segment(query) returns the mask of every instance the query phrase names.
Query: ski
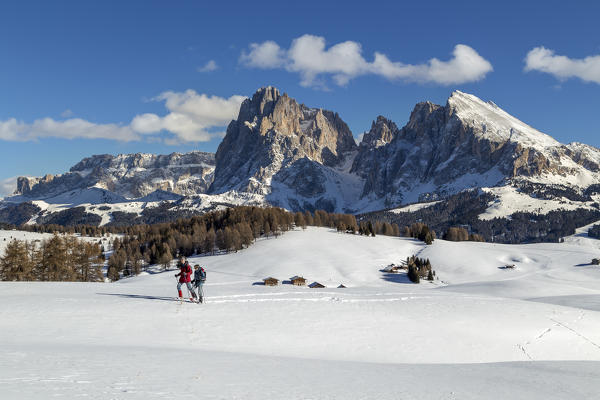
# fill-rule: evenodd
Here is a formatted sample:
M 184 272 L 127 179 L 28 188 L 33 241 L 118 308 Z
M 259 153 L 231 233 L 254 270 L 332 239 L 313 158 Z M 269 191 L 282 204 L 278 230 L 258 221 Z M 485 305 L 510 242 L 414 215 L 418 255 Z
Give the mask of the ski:
M 173 299 L 174 301 L 178 301 L 180 303 L 196 303 L 196 301 L 195 301 L 190 298 L 191 299 L 186 298 L 174 297 Z

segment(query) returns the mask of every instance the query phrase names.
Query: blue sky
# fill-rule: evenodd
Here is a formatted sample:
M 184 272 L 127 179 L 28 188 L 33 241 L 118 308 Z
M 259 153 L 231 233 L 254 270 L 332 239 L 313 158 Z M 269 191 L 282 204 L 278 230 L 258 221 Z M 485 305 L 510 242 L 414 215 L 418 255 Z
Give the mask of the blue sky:
M 285 2 L 211 2 L 159 1 L 47 2 L 21 1 L 0 5 L 0 193 L 14 176 L 64 172 L 82 158 L 93 154 L 143 152 L 165 153 L 194 150 L 215 151 L 225 126 L 241 100 L 263 85 L 274 85 L 306 105 L 336 110 L 358 137 L 380 113 L 404 126 L 415 103 L 426 99 L 442 105 L 455 88 L 491 100 L 520 119 L 563 142 L 579 141 L 600 147 L 600 56 L 599 5 L 588 2 L 575 6 L 563 1 L 515 2 L 428 2 L 424 5 L 395 2 Z

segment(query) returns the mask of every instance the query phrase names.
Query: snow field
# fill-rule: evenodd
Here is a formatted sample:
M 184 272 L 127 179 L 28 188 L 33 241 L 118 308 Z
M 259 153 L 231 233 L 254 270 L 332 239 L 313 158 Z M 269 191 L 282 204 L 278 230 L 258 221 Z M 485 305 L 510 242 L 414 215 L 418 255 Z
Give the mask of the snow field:
M 509 396 L 532 399 L 590 399 L 600 388 L 600 269 L 587 265 L 598 249 L 576 237 L 563 244 L 509 245 L 436 241 L 431 247 L 407 238 L 350 236 L 319 227 L 289 232 L 280 237 L 260 240 L 248 249 L 225 255 L 191 258 L 207 268 L 206 305 L 176 302 L 175 271 L 155 272 L 113 283 L 0 282 L 0 390 L 5 398 L 24 399 L 57 396 L 102 399 L 222 398 L 357 399 L 504 399 Z M 410 284 L 403 274 L 384 274 L 378 269 L 414 254 L 430 259 L 441 281 Z M 326 289 L 312 289 L 286 284 L 270 287 L 254 284 L 271 275 L 284 281 L 295 274 L 327 285 Z M 516 270 L 499 269 L 507 263 L 516 264 Z M 341 282 L 349 288 L 336 289 Z

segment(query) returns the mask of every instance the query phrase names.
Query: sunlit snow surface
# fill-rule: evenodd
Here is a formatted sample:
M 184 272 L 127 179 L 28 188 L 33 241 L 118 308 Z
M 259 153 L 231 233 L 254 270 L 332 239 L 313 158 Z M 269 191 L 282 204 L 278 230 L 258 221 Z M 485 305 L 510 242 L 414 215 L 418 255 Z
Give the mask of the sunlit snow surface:
M 0 398 L 5 399 L 75 398 L 110 399 L 184 399 L 188 398 L 251 399 L 592 399 L 600 390 L 600 268 L 588 264 L 600 251 L 600 247 L 581 230 L 563 244 L 507 245 L 435 241 L 431 247 L 407 238 L 350 236 L 317 227 L 263 240 L 240 252 L 190 260 L 207 267 L 206 304 L 179 303 L 172 298 L 176 293 L 174 271 L 151 273 L 109 284 L 51 283 L 0 283 Z M 430 259 L 440 280 L 411 285 L 403 274 L 384 274 L 380 268 L 414 254 Z M 283 284 L 272 288 L 256 284 L 269 275 L 285 281 L 296 274 L 328 286 L 322 290 Z M 514 263 L 515 270 L 501 268 Z M 340 283 L 349 288 L 336 289 Z

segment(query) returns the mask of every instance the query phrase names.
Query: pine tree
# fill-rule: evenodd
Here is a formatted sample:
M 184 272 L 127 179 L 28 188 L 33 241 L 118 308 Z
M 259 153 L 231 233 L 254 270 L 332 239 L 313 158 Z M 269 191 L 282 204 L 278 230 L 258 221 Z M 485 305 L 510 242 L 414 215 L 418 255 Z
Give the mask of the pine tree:
M 243 248 L 241 235 L 236 226 L 232 230 L 232 246 L 233 250 L 237 251 L 242 249 Z
M 310 226 L 314 226 L 315 224 L 313 217 L 310 211 L 306 210 L 304 214 L 305 216 L 305 220 L 307 225 Z
M 228 252 L 234 250 L 235 248 L 232 228 L 226 226 L 223 232 L 223 242 L 222 246 L 218 246 L 226 250 Z
M 204 244 L 203 248 L 205 253 L 209 253 L 214 254 L 215 245 L 216 241 L 216 234 L 213 228 L 211 227 L 207 234 Z
M 174 256 L 170 247 L 168 244 L 165 244 L 163 248 L 163 252 L 161 258 L 161 264 L 163 265 L 164 269 L 169 269 L 171 266 L 171 261 L 173 260 Z
M 92 282 L 101 280 L 102 275 L 100 257 L 101 254 L 99 246 L 96 244 L 89 243 L 79 240 L 74 245 L 76 267 L 78 270 L 78 280 L 86 282 Z
M 428 245 L 431 245 L 433 243 L 434 239 L 434 234 L 433 236 L 432 232 L 427 232 L 425 236 L 423 241 Z
M 323 226 L 323 222 L 321 219 L 320 214 L 316 211 L 314 214 L 313 221 L 313 225 L 318 227 Z
M 35 280 L 33 264 L 28 251 L 27 244 L 24 242 L 12 239 L 8 244 L 5 250 L 5 255 L 0 260 L 0 280 L 15 281 L 24 281 Z
M 298 212 L 294 214 L 294 222 L 297 228 L 298 227 L 299 227 L 303 229 L 306 229 L 306 219 L 303 213 L 299 212 Z
M 371 221 L 369 221 L 367 225 L 367 231 L 371 236 L 375 237 L 376 235 L 374 228 Z
M 413 264 L 408 266 L 408 274 L 407 274 L 410 281 L 414 283 L 420 283 L 420 278 L 418 273 L 417 266 Z
M 252 230 L 247 222 L 242 222 L 239 226 L 238 228 L 240 236 L 240 240 L 242 245 L 248 247 L 252 243 L 254 239 Z
M 64 242 L 61 237 L 56 234 L 48 240 L 42 242 L 41 247 L 41 257 L 39 267 L 41 271 L 43 279 L 41 280 L 56 281 L 70 281 L 75 280 L 76 272 L 70 269 L 67 263 L 68 259 L 66 247 Z

